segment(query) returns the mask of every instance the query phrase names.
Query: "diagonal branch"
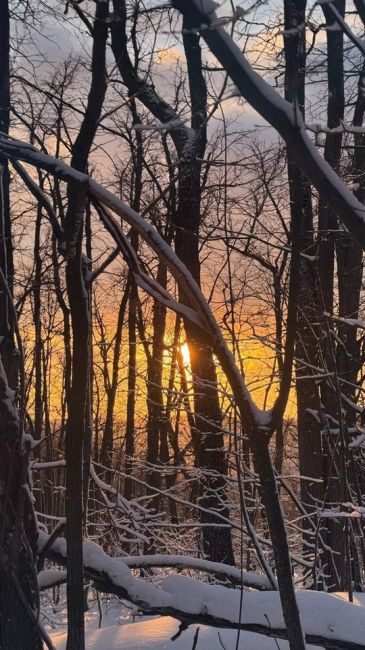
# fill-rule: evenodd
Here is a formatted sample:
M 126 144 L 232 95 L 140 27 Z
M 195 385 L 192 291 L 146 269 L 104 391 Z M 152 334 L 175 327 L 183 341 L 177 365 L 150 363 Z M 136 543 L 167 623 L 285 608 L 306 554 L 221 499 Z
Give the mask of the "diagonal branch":
M 223 28 L 214 11 L 215 2 L 197 0 L 174 0 L 172 5 L 184 15 L 189 15 L 210 49 L 225 69 L 241 94 L 264 119 L 275 128 L 285 141 L 293 161 L 305 174 L 326 199 L 348 229 L 365 249 L 365 209 L 337 175 L 330 165 L 324 160 L 307 134 L 301 113 L 294 105 L 281 97 L 260 75 L 255 72 L 231 37 Z

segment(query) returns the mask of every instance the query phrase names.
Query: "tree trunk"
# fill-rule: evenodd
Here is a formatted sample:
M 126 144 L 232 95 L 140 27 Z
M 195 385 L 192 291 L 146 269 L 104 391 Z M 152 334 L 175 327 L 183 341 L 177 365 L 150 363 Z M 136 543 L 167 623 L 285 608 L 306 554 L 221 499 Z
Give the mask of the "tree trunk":
M 100 455 L 100 462 L 105 466 L 112 466 L 112 461 L 114 429 L 114 414 L 119 378 L 119 369 L 121 350 L 123 327 L 127 305 L 130 297 L 130 281 L 128 281 L 119 307 L 114 346 L 112 368 L 112 377 L 107 396 L 107 410 L 103 437 L 102 439 Z
M 114 0 L 114 11 L 117 18 L 111 25 L 112 47 L 115 59 L 122 77 L 131 95 L 136 95 L 151 113 L 163 123 L 173 120 L 178 125 L 170 132 L 180 161 L 179 168 L 178 207 L 172 219 L 175 230 L 175 249 L 180 259 L 184 262 L 196 281 L 200 283 L 199 234 L 201 214 L 201 184 L 200 180 L 201 164 L 198 159 L 204 157 L 206 142 L 207 96 L 205 81 L 202 71 L 201 51 L 199 43 L 199 36 L 188 29 L 189 25 L 185 20 L 183 37 L 188 69 L 191 104 L 191 126 L 194 133 L 185 127 L 174 110 L 163 98 L 158 95 L 153 85 L 139 78 L 128 54 L 126 27 L 127 19 L 126 4 L 124 0 Z M 224 448 L 224 438 L 221 432 L 222 416 L 220 412 L 215 369 L 211 347 L 200 343 L 197 351 L 197 338 L 194 329 L 189 323 L 185 323 L 188 342 L 191 358 L 192 372 L 194 376 L 195 408 L 202 409 L 198 411 L 199 423 L 195 433 L 200 439 L 201 450 L 199 457 L 207 471 L 207 484 L 202 487 L 204 493 L 208 490 L 206 506 L 213 509 L 210 517 L 214 522 L 214 508 L 218 508 L 222 513 L 222 501 L 226 501 L 224 476 L 227 470 L 227 465 Z M 230 529 L 215 529 L 208 527 L 203 529 L 203 539 L 204 551 L 211 559 L 234 563 L 231 535 Z M 214 477 L 209 487 L 211 472 L 218 473 L 223 472 L 223 478 Z M 206 390 L 206 380 L 213 381 Z M 227 507 L 223 506 L 224 513 L 228 514 Z M 206 450 L 211 448 L 215 450 L 211 453 Z M 217 488 L 221 494 L 216 493 Z M 201 395 L 206 391 L 206 396 Z
M 34 438 L 39 441 L 42 435 L 43 413 L 42 376 L 42 341 L 41 318 L 41 284 L 42 262 L 40 251 L 40 241 L 42 214 L 42 208 L 38 205 L 37 212 L 35 233 L 34 250 L 35 270 L 33 286 L 33 298 L 34 302 L 33 309 L 34 334 L 35 338 L 34 349 L 34 390 L 35 394 L 34 409 Z
M 283 514 L 280 502 L 277 483 L 266 439 L 255 433 L 250 439 L 250 445 L 253 452 L 254 466 L 260 478 L 260 489 L 263 503 L 268 521 L 273 549 L 283 611 L 290 646 L 291 650 L 305 650 L 303 635 L 300 624 L 299 613 L 295 597 L 292 576 L 292 570 Z
M 66 466 L 66 498 L 67 572 L 68 629 L 67 650 L 84 650 L 85 645 L 84 630 L 84 598 L 82 541 L 83 523 L 83 451 L 87 394 L 89 378 L 89 332 L 89 301 L 84 276 L 82 245 L 83 237 L 83 222 L 86 203 L 86 187 L 71 181 L 68 188 L 68 209 L 65 221 L 66 251 L 66 282 L 70 306 L 72 329 L 72 380 L 69 398 L 65 448 Z M 108 30 L 107 19 L 109 11 L 109 2 L 97 3 L 94 24 L 92 62 L 92 80 L 85 115 L 74 145 L 71 165 L 79 171 L 85 172 L 91 147 L 95 136 L 106 92 L 106 45 Z
M 344 499 L 345 476 L 342 476 L 342 455 L 345 451 L 345 440 L 340 440 L 341 435 L 333 435 L 330 430 L 341 429 L 342 407 L 336 394 L 334 372 L 336 344 L 328 328 L 325 316 L 322 320 L 323 352 L 326 372 L 333 374 L 321 383 L 321 402 L 323 406 L 322 414 L 324 419 L 323 441 L 324 463 L 324 486 L 326 503 L 330 507 L 342 503 Z M 337 238 L 338 224 L 337 215 L 329 208 L 327 200 L 320 196 L 319 209 L 319 242 L 318 246 L 319 292 L 319 307 L 321 311 L 332 315 L 334 302 L 335 243 Z M 344 89 L 344 66 L 343 35 L 342 31 L 332 31 L 328 29 L 327 34 L 327 63 L 328 97 L 327 115 L 328 127 L 332 129 L 340 125 L 344 117 L 345 104 Z M 349 570 L 346 550 L 348 542 L 342 519 L 336 520 L 332 518 L 326 521 L 327 530 L 325 538 L 328 546 L 333 550 L 325 553 L 326 561 L 326 583 L 328 588 L 335 591 L 347 589 L 349 582 Z M 340 169 L 342 134 L 327 133 L 324 156 L 336 172 Z M 323 11 L 328 25 L 334 24 L 334 19 L 327 7 L 323 5 Z M 343 17 L 345 9 L 345 0 L 338 0 L 334 4 Z
M 161 489 L 161 468 L 156 467 L 160 464 L 160 446 L 161 436 L 165 423 L 165 417 L 162 387 L 163 379 L 163 362 L 164 340 L 166 324 L 166 307 L 154 300 L 153 309 L 153 332 L 152 349 L 147 359 L 148 366 L 147 383 L 147 405 L 148 409 L 147 432 L 147 460 L 148 466 L 147 475 L 147 479 L 152 488 L 152 494 L 154 488 Z M 167 281 L 167 273 L 165 265 L 161 261 L 158 267 L 157 276 L 157 280 L 160 285 L 166 289 Z M 153 500 L 155 510 L 159 509 L 160 496 L 156 493 Z
M 0 268 L 1 272 L 0 291 L 0 337 L 1 341 L 0 356 L 0 519 L 1 523 L 0 556 L 0 649 L 5 650 L 41 650 L 42 645 L 37 618 L 39 600 L 34 553 L 36 534 L 30 503 L 26 503 L 27 493 L 28 452 L 23 449 L 21 422 L 17 411 L 13 389 L 17 388 L 17 355 L 14 343 L 14 317 L 11 299 L 13 279 L 13 266 L 9 190 L 9 175 L 7 160 L 0 155 Z M 0 2 L 0 130 L 8 134 L 10 109 L 10 81 L 9 66 L 10 52 L 9 9 L 7 0 Z
M 0 267 L 12 295 L 14 269 L 13 264 L 13 251 L 11 231 L 9 188 L 10 179 L 7 158 L 0 153 Z M 2 0 L 0 8 L 0 132 L 9 133 L 10 113 L 10 44 L 9 21 L 10 23 L 8 0 Z M 13 334 L 11 324 L 11 306 L 10 297 L 3 286 L 0 289 L 0 327 L 1 337 L 0 350 L 3 364 L 9 386 L 14 389 L 17 384 L 17 371 L 18 361 L 13 339 Z
M 288 151 L 288 172 L 291 218 L 301 223 L 300 258 L 300 280 L 297 301 L 299 313 L 296 344 L 296 377 L 298 445 L 300 474 L 303 478 L 301 482 L 301 496 L 304 506 L 310 516 L 316 515 L 323 502 L 323 467 L 322 446 L 319 413 L 319 399 L 316 381 L 310 376 L 319 365 L 316 321 L 318 321 L 317 306 L 316 277 L 314 264 L 307 256 L 314 256 L 313 220 L 310 185 L 302 172 L 292 161 Z M 304 117 L 305 111 L 306 38 L 303 29 L 296 34 L 288 35 L 284 39 L 285 57 L 285 96 L 287 100 L 293 102 Z M 305 25 L 306 0 L 284 0 L 285 30 L 292 30 L 297 25 Z M 303 519 L 303 528 L 309 532 L 303 534 L 303 552 L 305 557 L 313 556 L 313 533 L 308 519 Z
M 88 325 L 89 331 L 88 335 L 89 353 L 89 371 L 85 409 L 85 434 L 83 446 L 83 524 L 86 535 L 88 513 L 88 507 L 90 476 L 90 465 L 92 456 L 93 438 L 93 357 L 92 334 L 93 317 L 92 306 L 92 282 L 86 283 L 85 278 L 92 272 L 92 239 L 91 216 L 91 208 L 89 199 L 86 206 L 85 222 L 86 256 L 83 261 L 82 269 L 84 280 L 84 284 L 87 288 L 88 314 Z M 87 604 L 87 595 L 85 595 L 86 601 Z
M 184 325 L 187 337 L 194 388 L 195 434 L 198 440 L 199 448 L 197 463 L 199 467 L 206 470 L 201 486 L 201 506 L 206 509 L 202 514 L 202 522 L 211 524 L 217 521 L 214 515 L 215 509 L 228 518 L 228 506 L 223 505 L 226 501 L 226 489 L 227 461 L 222 430 L 222 416 L 219 404 L 217 378 L 212 349 L 207 344 L 202 342 L 200 334 L 192 323 L 185 321 Z M 201 51 L 198 36 L 187 29 L 183 36 L 187 61 L 192 109 L 192 125 L 195 135 L 195 142 L 186 144 L 181 153 L 179 172 L 178 207 L 174 224 L 176 228 L 175 239 L 175 251 L 188 268 L 196 282 L 200 285 L 199 235 L 201 216 L 201 164 L 198 160 L 203 158 L 206 144 L 206 121 L 207 101 L 205 81 L 201 69 Z M 230 529 L 210 526 L 206 526 L 202 531 L 204 553 L 210 559 L 231 564 L 235 564 Z M 184 301 L 188 298 L 181 295 L 180 299 Z
M 65 445 L 66 473 L 66 493 L 67 579 L 68 625 L 67 650 L 84 650 L 85 645 L 84 634 L 84 597 L 83 574 L 82 534 L 83 524 L 83 441 L 85 434 L 85 420 L 87 391 L 89 376 L 89 307 L 82 266 L 82 230 L 79 225 L 77 237 L 76 250 L 70 251 L 66 268 L 66 281 L 71 313 L 72 333 L 72 379 L 68 411 Z M 82 222 L 84 205 L 79 185 L 69 185 L 69 218 L 72 223 Z M 75 235 L 72 227 L 67 242 L 74 242 Z
M 131 477 L 133 470 L 133 460 L 135 448 L 135 436 L 136 382 L 137 371 L 136 364 L 136 347 L 137 343 L 136 334 L 137 288 L 134 279 L 132 282 L 129 304 L 128 321 L 128 334 L 129 338 L 128 349 L 128 385 L 127 408 L 125 443 L 125 452 L 126 456 L 125 471 L 126 475 L 124 489 L 124 497 L 130 501 L 133 497 L 133 480 Z

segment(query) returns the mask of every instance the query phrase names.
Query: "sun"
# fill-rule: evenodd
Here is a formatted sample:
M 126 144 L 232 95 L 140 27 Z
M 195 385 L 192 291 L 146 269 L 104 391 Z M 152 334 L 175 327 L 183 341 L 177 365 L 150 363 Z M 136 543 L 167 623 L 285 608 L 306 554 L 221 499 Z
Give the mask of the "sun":
M 188 345 L 189 344 L 185 343 L 181 345 L 181 352 L 184 365 L 185 366 L 191 365 L 190 364 L 190 357 Z

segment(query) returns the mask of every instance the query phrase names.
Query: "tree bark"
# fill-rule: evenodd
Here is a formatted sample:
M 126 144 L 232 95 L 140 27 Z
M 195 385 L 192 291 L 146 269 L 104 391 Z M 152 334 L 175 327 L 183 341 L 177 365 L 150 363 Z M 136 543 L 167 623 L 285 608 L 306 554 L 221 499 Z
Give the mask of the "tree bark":
M 314 413 L 319 407 L 319 397 L 315 380 L 310 377 L 313 368 L 317 368 L 319 363 L 316 321 L 318 320 L 315 264 L 307 256 L 314 256 L 313 218 L 311 199 L 311 190 L 309 182 L 301 170 L 296 166 L 288 152 L 288 172 L 291 218 L 301 223 L 300 253 L 300 280 L 297 300 L 299 313 L 296 346 L 296 359 L 297 422 L 300 475 L 304 477 L 301 481 L 301 498 L 309 515 L 316 514 L 323 501 L 323 466 L 322 447 L 319 415 Z M 285 29 L 287 33 L 284 40 L 285 62 L 285 98 L 294 104 L 304 119 L 305 111 L 306 47 L 306 30 L 300 30 L 295 34 L 288 32 L 305 23 L 306 0 L 284 0 Z M 303 535 L 303 551 L 305 556 L 313 555 L 313 532 Z M 304 519 L 303 524 L 304 530 L 310 527 L 308 519 Z M 314 479 L 311 483 L 308 478 Z
M 330 434 L 333 429 L 342 430 L 342 406 L 336 394 L 334 372 L 335 372 L 336 344 L 328 329 L 325 315 L 322 322 L 323 353 L 326 373 L 331 373 L 331 377 L 324 380 L 321 385 L 321 400 L 324 425 L 323 430 L 324 482 L 325 500 L 329 507 L 340 504 L 346 500 L 344 490 L 346 482 L 343 473 L 342 455 L 346 454 L 345 443 L 340 432 L 338 436 Z M 335 276 L 335 252 L 339 225 L 337 215 L 330 207 L 326 198 L 320 195 L 319 206 L 318 274 L 319 278 L 319 310 L 332 315 L 334 306 Z M 329 129 L 340 125 L 345 113 L 343 32 L 327 29 L 327 69 L 328 91 L 327 120 Z M 326 521 L 327 530 L 325 538 L 331 551 L 325 553 L 326 565 L 326 583 L 329 589 L 336 591 L 348 589 L 350 577 L 346 551 L 348 542 L 343 521 L 331 518 Z M 338 173 L 341 159 L 342 134 L 328 133 L 326 137 L 324 156 L 334 170 Z M 334 19 L 327 7 L 322 7 L 328 26 L 334 24 Z M 340 15 L 344 16 L 345 8 L 345 0 L 338 0 L 334 3 Z M 340 266 L 342 256 L 340 253 Z
M 112 463 L 114 424 L 114 414 L 119 378 L 119 369 L 122 341 L 123 326 L 128 302 L 130 298 L 131 289 L 130 280 L 129 280 L 126 287 L 119 307 L 114 346 L 112 366 L 112 376 L 110 385 L 107 396 L 107 408 L 105 424 L 100 453 L 100 462 L 105 466 L 111 467 Z
M 134 279 L 132 281 L 129 303 L 128 320 L 128 335 L 129 339 L 128 346 L 128 385 L 127 408 L 125 443 L 125 452 L 126 456 L 125 469 L 126 475 L 124 489 L 124 497 L 130 501 L 133 497 L 133 480 L 131 477 L 133 470 L 133 460 L 135 448 L 135 436 L 136 382 L 137 375 L 136 358 L 136 348 L 137 344 L 136 331 L 137 289 Z
M 83 520 L 83 446 L 85 435 L 85 423 L 87 394 L 89 378 L 89 347 L 90 320 L 88 293 L 85 284 L 85 270 L 82 250 L 84 213 L 86 204 L 86 186 L 72 181 L 68 187 L 68 209 L 65 221 L 66 251 L 66 283 L 70 306 L 72 329 L 72 380 L 69 398 L 65 447 L 66 469 L 66 531 L 68 547 L 68 578 L 67 582 L 68 626 L 67 650 L 84 650 L 85 645 L 84 628 L 84 596 L 82 542 Z M 92 59 L 92 78 L 85 115 L 73 148 L 71 166 L 79 171 L 85 172 L 91 147 L 95 136 L 106 92 L 106 44 L 108 31 L 107 20 L 109 9 L 108 2 L 101 2 L 96 5 Z
M 9 296 L 2 285 L 0 289 L 0 330 L 2 338 L 0 348 L 2 360 L 8 383 L 11 388 L 15 389 L 17 382 L 17 370 L 18 362 L 11 323 L 11 308 L 10 295 L 12 294 L 14 273 L 10 210 L 9 187 L 10 181 L 7 157 L 0 153 L 0 267 L 10 291 Z M 8 0 L 4 0 L 0 7 L 0 132 L 9 133 L 10 115 L 10 18 Z
M 0 154 L 0 337 L 1 341 L 0 354 L 0 519 L 1 525 L 0 548 L 0 646 L 2 650 L 41 650 L 42 644 L 37 618 L 39 599 L 35 565 L 35 554 L 36 532 L 31 504 L 27 502 L 28 496 L 27 490 L 28 450 L 24 450 L 22 425 L 15 401 L 15 391 L 18 381 L 18 357 L 14 342 L 14 313 L 11 299 L 14 273 L 12 250 L 8 164 L 6 158 Z M 10 19 L 8 1 L 4 0 L 0 5 L 0 131 L 9 133 L 10 105 Z

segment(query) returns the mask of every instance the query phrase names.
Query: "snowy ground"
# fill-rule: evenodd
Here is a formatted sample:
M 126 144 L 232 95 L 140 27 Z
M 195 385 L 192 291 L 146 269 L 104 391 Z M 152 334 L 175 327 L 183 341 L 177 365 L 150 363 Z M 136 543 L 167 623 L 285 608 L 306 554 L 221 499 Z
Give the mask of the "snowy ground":
M 85 566 L 97 575 L 101 573 L 132 603 L 143 604 L 144 611 L 178 612 L 181 616 L 208 623 L 212 620 L 219 620 L 228 627 L 241 625 L 247 629 L 261 629 L 279 637 L 285 626 L 279 591 L 259 591 L 230 589 L 222 585 L 210 584 L 186 575 L 172 573 L 158 576 L 154 574 L 153 580 L 148 582 L 134 575 L 130 567 L 120 558 L 114 558 L 105 554 L 102 548 L 88 539 L 83 545 Z M 296 597 L 304 634 L 310 638 L 312 643 L 323 643 L 328 646 L 340 642 L 341 648 L 354 647 L 365 650 L 365 623 L 364 608 L 358 604 L 346 602 L 332 594 L 307 590 L 297 590 Z M 54 541 L 51 549 L 63 557 L 67 556 L 66 539 L 60 538 Z M 41 583 L 49 585 L 47 571 L 41 575 Z
M 101 600 L 102 617 L 99 630 L 99 612 L 96 601 L 92 600 L 90 604 L 90 610 L 86 615 L 86 644 L 87 650 L 190 650 L 193 646 L 194 638 L 198 626 L 194 625 L 185 630 L 178 639 L 172 642 L 171 638 L 178 632 L 180 622 L 170 617 L 136 616 L 134 620 L 120 602 L 112 598 Z M 199 630 L 196 650 L 236 650 L 237 631 L 232 630 L 220 630 L 199 625 Z M 66 613 L 64 605 L 52 607 L 49 602 L 43 609 L 43 613 L 48 621 L 46 626 L 56 650 L 66 650 Z M 247 632 L 241 632 L 239 650 L 288 650 L 288 644 L 284 641 L 274 640 L 260 635 Z M 50 622 L 55 625 L 59 629 L 51 629 Z M 313 646 L 308 646 L 308 650 L 312 650 Z
M 193 646 L 195 634 L 198 626 L 192 626 L 183 632 L 179 638 L 174 641 L 170 640 L 178 631 L 179 624 L 175 619 L 168 617 L 147 617 L 136 616 L 134 623 L 132 618 L 118 601 L 105 599 L 102 603 L 102 614 L 101 626 L 99 630 L 99 613 L 95 600 L 91 605 L 90 611 L 86 616 L 86 646 L 88 650 L 190 650 Z M 236 650 L 237 632 L 233 630 L 220 630 L 200 625 L 196 650 Z M 268 638 L 264 636 L 248 632 L 241 632 L 240 637 L 239 650 L 288 650 L 288 642 Z M 54 645 L 57 650 L 66 650 L 66 633 L 64 617 L 64 612 L 59 611 L 57 615 L 61 629 L 52 630 L 47 626 Z M 360 594 L 354 597 L 354 604 L 365 607 L 365 594 Z M 307 645 L 307 650 L 314 650 L 314 646 Z M 346 595 L 338 594 L 339 598 L 347 599 Z
M 179 622 L 169 616 L 134 616 L 135 611 L 114 597 L 100 596 L 99 607 L 94 593 L 91 589 L 89 601 L 90 609 L 85 616 L 86 626 L 86 646 L 88 650 L 191 650 L 198 625 L 193 625 L 183 632 L 179 638 L 174 641 L 170 640 L 179 630 Z M 56 650 L 66 650 L 66 623 L 65 586 L 60 588 L 60 601 L 57 606 L 52 600 L 50 590 L 42 596 L 42 620 L 51 638 Z M 236 650 L 237 630 L 221 630 L 200 625 L 196 650 Z M 262 635 L 241 631 L 240 636 L 239 650 L 289 650 L 288 642 L 277 639 L 271 639 Z M 354 594 L 354 604 L 358 607 L 365 608 L 365 594 Z M 348 601 L 348 594 L 336 594 L 339 600 Z M 314 650 L 315 646 L 307 645 L 307 650 Z M 349 621 L 343 621 L 344 627 Z
M 193 647 L 194 637 L 197 626 L 192 626 L 185 630 L 177 640 L 171 642 L 171 637 L 178 631 L 178 623 L 175 619 L 168 617 L 159 617 L 148 620 L 139 620 L 133 623 L 107 626 L 97 630 L 91 626 L 87 626 L 87 639 L 86 646 L 88 650 L 189 650 Z M 196 650 L 236 650 L 237 631 L 229 630 L 219 630 L 202 626 L 199 630 L 198 639 Z M 259 635 L 247 632 L 241 632 L 239 650 L 287 650 L 289 646 L 286 642 L 272 639 Z M 55 632 L 50 636 L 57 650 L 66 650 L 66 632 Z M 308 650 L 315 647 L 307 645 Z

